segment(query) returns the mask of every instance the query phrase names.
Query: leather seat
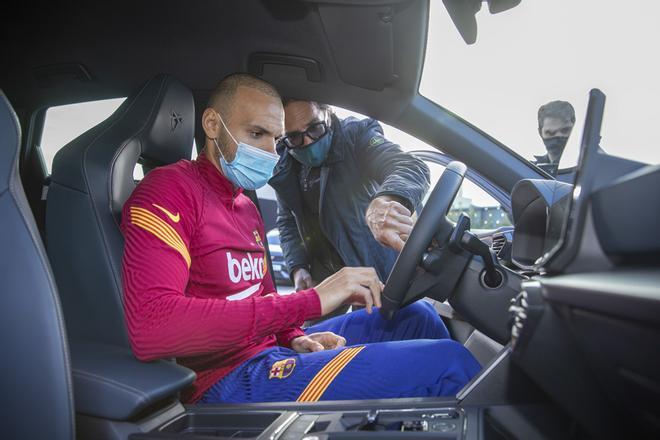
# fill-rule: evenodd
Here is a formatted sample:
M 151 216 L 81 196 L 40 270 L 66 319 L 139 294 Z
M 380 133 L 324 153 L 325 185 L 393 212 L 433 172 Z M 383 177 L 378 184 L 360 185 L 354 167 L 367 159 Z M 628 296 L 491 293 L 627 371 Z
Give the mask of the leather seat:
M 0 433 L 1 438 L 30 439 L 37 438 L 74 439 L 74 418 L 71 377 L 67 341 L 55 282 L 18 174 L 18 161 L 20 146 L 20 130 L 17 118 L 4 94 L 0 91 L 0 247 L 0 335 L 4 368 L 0 376 L 0 392 L 3 400 Z
M 55 157 L 47 199 L 46 220 L 47 249 L 59 289 L 71 345 L 76 412 L 106 419 L 127 420 L 148 407 L 173 396 L 195 380 L 193 372 L 166 360 L 142 364 L 133 356 L 129 345 L 122 304 L 121 264 L 123 249 L 123 238 L 119 228 L 122 206 L 135 187 L 132 171 L 139 162 L 146 170 L 190 157 L 193 143 L 194 121 L 194 105 L 191 91 L 176 79 L 166 75 L 158 75 L 142 86 L 131 96 L 106 120 L 86 132 L 62 148 Z

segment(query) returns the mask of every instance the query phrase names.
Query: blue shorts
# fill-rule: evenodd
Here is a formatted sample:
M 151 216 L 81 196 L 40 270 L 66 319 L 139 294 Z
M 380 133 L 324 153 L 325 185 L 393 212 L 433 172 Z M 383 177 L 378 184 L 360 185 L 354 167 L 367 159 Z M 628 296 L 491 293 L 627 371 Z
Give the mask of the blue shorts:
M 455 395 L 480 369 L 480 365 L 464 346 L 450 339 L 446 327 L 431 304 L 424 301 L 418 301 L 399 311 L 391 321 L 384 320 L 378 312 L 367 314 L 365 309 L 330 319 L 307 329 L 307 333 L 331 331 L 347 339 L 345 348 L 311 353 L 299 353 L 283 347 L 273 347 L 262 352 L 242 364 L 210 388 L 203 396 L 199 403 L 206 403 L 341 400 L 442 396 Z

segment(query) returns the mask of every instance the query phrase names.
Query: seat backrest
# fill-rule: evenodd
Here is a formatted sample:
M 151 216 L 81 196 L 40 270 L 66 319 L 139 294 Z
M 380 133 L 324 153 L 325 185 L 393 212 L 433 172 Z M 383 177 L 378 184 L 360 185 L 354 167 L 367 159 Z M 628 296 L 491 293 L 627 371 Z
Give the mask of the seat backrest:
M 166 75 L 158 75 L 150 80 L 124 102 L 107 120 L 92 128 L 62 148 L 55 156 L 47 199 L 46 220 L 47 249 L 59 289 L 70 340 L 79 339 L 129 347 L 122 305 L 121 263 L 123 250 L 123 238 L 119 228 L 122 207 L 134 188 L 133 172 L 138 161 L 148 168 L 176 162 L 191 155 L 194 129 L 194 105 L 191 91 L 176 79 Z
M 4 94 L 0 90 L 0 250 L 0 338 L 3 366 L 0 376 L 0 395 L 3 401 L 0 419 L 0 437 L 5 438 L 28 439 L 36 438 L 65 439 L 74 438 L 74 413 L 68 349 L 63 320 L 54 280 L 36 225 L 25 196 L 18 172 L 18 160 L 20 145 L 20 130 L 17 118 Z

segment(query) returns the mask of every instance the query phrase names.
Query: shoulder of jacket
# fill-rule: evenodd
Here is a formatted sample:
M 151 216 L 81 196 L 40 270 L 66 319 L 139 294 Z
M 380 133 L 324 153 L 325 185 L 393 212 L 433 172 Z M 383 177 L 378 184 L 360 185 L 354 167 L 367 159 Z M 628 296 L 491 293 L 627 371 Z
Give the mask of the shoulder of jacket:
M 380 125 L 378 121 L 372 118 L 368 118 L 359 119 L 355 117 L 351 116 L 344 119 L 340 119 L 340 122 L 344 130 L 353 132 L 368 129 L 374 126 L 378 126 Z

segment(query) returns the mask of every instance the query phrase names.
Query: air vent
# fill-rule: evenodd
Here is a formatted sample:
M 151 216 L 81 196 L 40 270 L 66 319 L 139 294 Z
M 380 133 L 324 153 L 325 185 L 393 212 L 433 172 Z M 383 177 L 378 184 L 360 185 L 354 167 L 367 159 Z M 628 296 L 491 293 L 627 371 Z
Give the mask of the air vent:
M 506 244 L 506 238 L 503 234 L 498 236 L 494 236 L 492 240 L 491 248 L 495 253 L 495 254 L 499 256 L 502 250 Z

